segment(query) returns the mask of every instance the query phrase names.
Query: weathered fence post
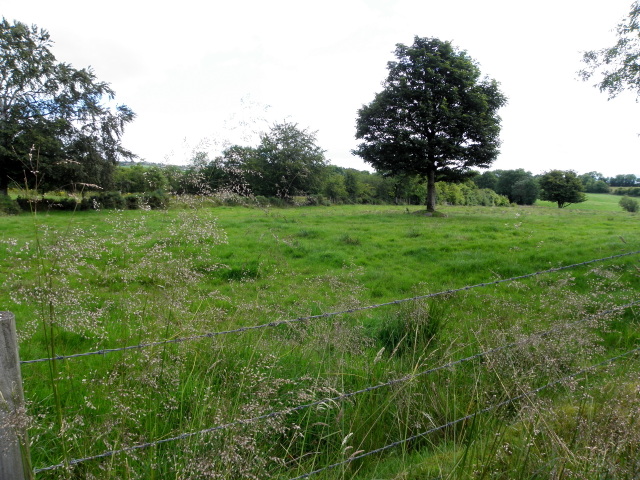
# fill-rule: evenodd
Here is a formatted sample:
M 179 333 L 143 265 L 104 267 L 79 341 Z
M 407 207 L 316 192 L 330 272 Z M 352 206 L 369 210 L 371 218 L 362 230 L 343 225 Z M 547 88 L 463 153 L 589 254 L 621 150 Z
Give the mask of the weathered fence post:
M 15 324 L 15 316 L 9 312 L 0 312 L 0 480 L 25 480 L 33 478 L 31 466 L 27 433 L 25 407 Z

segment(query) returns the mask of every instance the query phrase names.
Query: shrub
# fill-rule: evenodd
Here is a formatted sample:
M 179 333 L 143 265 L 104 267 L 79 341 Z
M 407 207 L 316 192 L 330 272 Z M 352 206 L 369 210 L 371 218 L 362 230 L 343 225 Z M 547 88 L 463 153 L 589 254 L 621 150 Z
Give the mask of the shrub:
M 625 211 L 630 212 L 637 212 L 639 208 L 639 204 L 638 201 L 631 198 L 627 196 L 622 197 L 622 198 L 619 203 L 620 205 Z
M 26 211 L 30 211 L 34 208 L 39 211 L 46 210 L 59 210 L 74 211 L 78 206 L 77 201 L 73 198 L 68 198 L 56 199 L 44 197 L 40 198 L 27 198 L 19 196 L 15 201 L 21 210 Z
M 280 197 L 268 197 L 268 200 L 271 205 L 271 206 L 276 207 L 283 208 L 288 206 L 286 200 Z
M 621 195 L 633 197 L 640 197 L 640 187 L 628 187 L 624 188 L 617 188 L 614 193 L 617 195 Z
M 86 210 L 97 208 L 112 209 L 125 209 L 125 201 L 123 196 L 118 192 L 101 192 L 83 199 L 81 203 L 81 209 Z
M 508 197 L 496 193 L 490 189 L 477 189 L 473 183 L 459 184 L 443 182 L 436 182 L 437 201 L 439 204 L 458 205 L 465 205 L 470 206 L 474 205 L 491 206 L 509 206 L 510 204 Z
M 152 209 L 166 209 L 169 203 L 169 199 L 168 195 L 163 192 L 159 190 L 153 192 L 142 194 L 142 203 L 146 204 Z
M 245 197 L 240 196 L 240 195 L 231 194 L 229 195 L 224 195 L 222 198 L 221 196 L 222 202 L 225 206 L 241 206 L 245 204 Z
M 268 198 L 264 196 L 260 195 L 258 195 L 253 198 L 258 206 L 269 206 L 270 204 L 270 202 Z
M 140 195 L 131 194 L 124 197 L 125 201 L 126 208 L 129 210 L 135 210 L 140 208 Z
M 20 207 L 16 201 L 12 199 L 7 195 L 0 195 L 0 212 L 12 215 L 20 213 Z
M 323 195 L 317 194 L 319 195 L 311 195 L 307 196 L 304 202 L 304 205 L 309 206 L 329 206 L 331 205 L 330 201 L 325 199 Z
M 476 194 L 478 205 L 485 206 L 509 206 L 510 204 L 508 197 L 496 193 L 490 189 L 479 189 Z

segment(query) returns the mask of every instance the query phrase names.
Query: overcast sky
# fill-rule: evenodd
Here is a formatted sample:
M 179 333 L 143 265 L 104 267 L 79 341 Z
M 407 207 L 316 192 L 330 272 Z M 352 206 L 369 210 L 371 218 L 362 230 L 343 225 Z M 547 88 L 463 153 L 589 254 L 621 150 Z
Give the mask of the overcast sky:
M 187 163 L 194 149 L 214 151 L 226 142 L 256 145 L 252 132 L 267 129 L 273 122 L 287 120 L 316 133 L 318 142 L 334 165 L 364 169 L 368 166 L 349 152 L 357 145 L 354 137 L 357 109 L 371 101 L 387 74 L 386 66 L 397 43 L 411 44 L 415 35 L 449 40 L 477 61 L 483 73 L 499 81 L 510 103 L 502 109 L 502 152 L 492 168 L 523 168 L 537 173 L 554 168 L 601 172 L 607 176 L 625 173 L 639 174 L 640 106 L 630 92 L 611 101 L 590 84 L 577 80 L 582 51 L 610 46 L 615 40 L 614 27 L 626 16 L 632 0 L 539 0 L 535 2 L 508 0 L 326 0 L 320 3 L 301 0 L 247 0 L 158 2 L 113 0 L 104 4 L 75 0 L 1 0 L 0 13 L 10 21 L 17 20 L 47 29 L 55 43 L 53 51 L 58 60 L 70 63 L 77 68 L 92 66 L 100 80 L 109 82 L 117 94 L 116 101 L 134 109 L 138 118 L 126 128 L 124 145 L 149 162 Z

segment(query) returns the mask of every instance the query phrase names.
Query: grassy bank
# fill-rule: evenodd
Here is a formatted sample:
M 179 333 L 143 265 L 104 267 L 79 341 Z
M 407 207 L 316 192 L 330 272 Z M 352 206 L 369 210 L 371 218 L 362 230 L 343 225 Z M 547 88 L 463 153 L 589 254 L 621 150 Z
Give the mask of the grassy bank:
M 564 209 L 442 207 L 446 217 L 425 217 L 418 207 L 357 206 L 263 209 L 238 207 L 196 208 L 191 204 L 167 211 L 86 212 L 0 218 L 0 273 L 4 278 L 0 306 L 17 314 L 22 359 L 66 355 L 188 337 L 346 310 L 350 313 L 99 355 L 23 365 L 34 465 L 41 467 L 148 442 L 154 445 L 37 474 L 43 478 L 292 478 L 400 442 L 390 448 L 315 474 L 310 478 L 547 478 L 560 475 L 558 468 L 589 478 L 637 474 L 637 433 L 614 436 L 624 421 L 637 422 L 638 362 L 632 355 L 572 379 L 570 374 L 639 346 L 637 306 L 617 313 L 598 313 L 638 299 L 638 256 L 629 256 L 500 284 L 364 310 L 360 308 L 640 250 L 638 217 L 590 196 L 589 202 Z M 226 427 L 181 439 L 172 438 L 218 425 Z M 490 349 L 499 349 L 446 368 L 438 368 Z M 279 411 L 286 412 L 250 422 L 235 422 Z M 538 395 L 525 394 L 544 386 Z M 613 441 L 619 449 L 605 449 Z M 427 435 L 417 435 L 447 424 Z

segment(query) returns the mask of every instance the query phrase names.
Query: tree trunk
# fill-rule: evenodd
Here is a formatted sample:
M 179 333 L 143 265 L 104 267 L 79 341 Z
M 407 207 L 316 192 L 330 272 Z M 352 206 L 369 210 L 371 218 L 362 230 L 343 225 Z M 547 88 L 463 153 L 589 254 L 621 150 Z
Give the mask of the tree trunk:
M 435 176 L 436 171 L 434 167 L 434 169 L 430 169 L 427 173 L 427 187 L 426 206 L 428 212 L 435 212 L 436 199 Z

